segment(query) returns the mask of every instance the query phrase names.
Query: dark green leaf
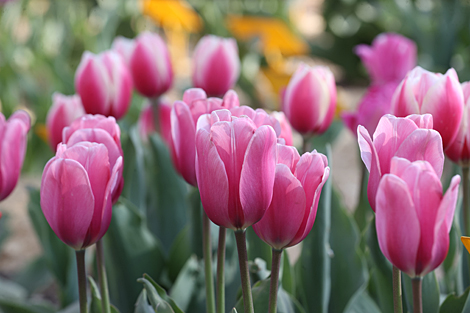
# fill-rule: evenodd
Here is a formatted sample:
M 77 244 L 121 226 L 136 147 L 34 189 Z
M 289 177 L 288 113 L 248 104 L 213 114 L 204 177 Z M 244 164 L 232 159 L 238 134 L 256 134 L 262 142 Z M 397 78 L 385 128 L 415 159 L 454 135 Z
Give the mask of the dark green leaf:
M 102 302 L 99 288 L 94 280 L 91 276 L 88 276 L 88 278 L 91 294 L 91 300 L 89 304 L 89 313 L 102 313 Z
M 0 278 L 0 312 L 5 313 L 53 313 L 56 311 L 50 303 L 43 302 L 39 301 L 28 301 L 27 296 L 27 290 L 21 286 L 13 282 Z
M 168 275 L 171 281 L 174 282 L 183 267 L 191 255 L 191 246 L 190 229 L 189 225 L 182 230 L 175 240 L 170 250 L 168 261 Z
M 281 280 L 282 284 L 282 288 L 288 293 L 294 296 L 295 298 L 295 275 L 294 270 L 289 261 L 289 257 L 287 252 L 285 251 L 283 254 L 282 273 Z
M 158 293 L 160 297 L 169 303 L 175 312 L 176 313 L 183 313 L 183 312 L 176 304 L 173 299 L 169 297 L 166 291 L 151 278 L 148 274 L 144 274 L 144 278 L 152 284 Z
M 170 296 L 179 306 L 183 311 L 187 311 L 192 298 L 196 290 L 198 277 L 200 274 L 201 269 L 200 268 L 197 259 L 193 255 L 186 263 L 183 268 L 180 272 L 170 292 Z
M 160 313 L 174 313 L 174 312 L 169 303 L 162 299 L 159 295 L 152 283 L 151 283 L 147 280 L 145 278 L 141 278 L 137 281 L 144 284 L 144 287 L 147 292 L 147 297 L 155 311 Z
M 465 290 L 465 292 L 460 296 L 456 296 L 455 294 L 451 294 L 447 296 L 447 297 L 441 305 L 439 309 L 439 313 L 443 313 L 464 312 L 463 310 L 467 300 L 470 289 L 470 287 Z
M 135 305 L 135 309 L 134 313 L 155 313 L 155 311 L 149 303 L 148 300 L 147 294 L 147 290 L 144 288 L 139 296 Z
M 370 296 L 368 295 L 366 291 L 362 291 L 355 297 L 352 300 L 348 305 L 345 310 L 344 313 L 380 313 L 382 312 L 377 306 Z

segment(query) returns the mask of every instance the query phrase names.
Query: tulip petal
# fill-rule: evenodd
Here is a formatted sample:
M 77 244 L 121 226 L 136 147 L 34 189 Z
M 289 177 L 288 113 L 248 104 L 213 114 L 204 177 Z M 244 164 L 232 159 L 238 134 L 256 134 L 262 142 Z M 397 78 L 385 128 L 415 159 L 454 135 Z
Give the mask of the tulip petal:
M 207 97 L 206 93 L 203 89 L 199 88 L 190 88 L 185 91 L 183 95 L 183 102 L 184 102 L 188 105 L 190 105 L 193 101 L 207 99 Z
M 277 164 L 283 164 L 287 166 L 291 171 L 293 174 L 295 171 L 295 169 L 298 162 L 300 158 L 300 156 L 296 148 L 295 147 L 279 144 L 277 145 L 277 149 L 278 157 Z

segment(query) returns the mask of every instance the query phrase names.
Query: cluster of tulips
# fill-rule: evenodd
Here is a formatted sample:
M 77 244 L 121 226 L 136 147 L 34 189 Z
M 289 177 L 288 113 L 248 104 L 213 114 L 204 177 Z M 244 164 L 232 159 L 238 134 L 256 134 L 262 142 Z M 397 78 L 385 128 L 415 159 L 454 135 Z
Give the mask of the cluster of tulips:
M 292 127 L 308 142 L 310 137 L 325 132 L 331 124 L 336 108 L 336 88 L 334 76 L 327 67 L 300 65 L 283 93 L 283 112 L 271 112 L 240 105 L 237 93 L 231 89 L 239 77 L 240 65 L 236 40 L 209 36 L 203 37 L 196 46 L 193 57 L 193 88 L 186 90 L 181 100 L 171 104 L 162 96 L 172 86 L 173 74 L 168 48 L 157 34 L 146 32 L 134 39 L 116 38 L 111 49 L 98 55 L 85 51 L 75 77 L 76 96 L 55 95 L 47 120 L 50 145 L 57 153 L 45 166 L 41 184 L 41 208 L 52 229 L 61 240 L 77 252 L 81 312 L 87 312 L 84 250 L 97 243 L 97 260 L 100 278 L 103 312 L 110 311 L 101 239 L 109 227 L 113 204 L 118 200 L 124 185 L 123 172 L 124 163 L 117 120 L 126 115 L 134 89 L 149 100 L 138 119 L 143 140 L 151 132 L 158 131 L 168 145 L 174 166 L 187 183 L 198 188 L 203 208 L 203 237 L 206 278 L 207 312 L 224 312 L 224 259 L 226 228 L 234 230 L 237 243 L 245 312 L 254 312 L 247 260 L 245 230 L 251 226 L 259 237 L 273 248 L 269 312 L 276 312 L 280 259 L 284 249 L 300 243 L 312 229 L 322 188 L 329 176 L 328 160 L 324 155 L 305 147 L 302 156 L 292 144 Z M 421 311 L 421 277 L 437 268 L 447 255 L 450 229 L 458 196 L 459 176 L 455 176 L 444 195 L 441 183 L 445 154 L 468 170 L 470 155 L 468 112 L 470 84 L 460 84 L 456 73 L 452 68 L 444 75 L 429 72 L 416 66 L 416 46 L 412 41 L 395 34 L 382 34 L 370 46 L 359 46 L 357 50 L 372 78 L 372 83 L 355 113 L 343 113 L 343 121 L 357 136 L 362 159 L 369 173 L 368 198 L 374 212 L 378 241 L 383 254 L 394 266 L 394 291 L 396 311 L 401 307 L 400 270 L 412 277 L 416 313 Z M 26 137 L 30 123 L 26 112 L 18 111 L 7 121 L 0 115 L 0 159 L 1 165 L 0 200 L 8 196 L 17 182 L 26 147 Z M 217 291 L 214 297 L 210 240 L 210 221 L 219 226 L 219 249 L 217 265 Z

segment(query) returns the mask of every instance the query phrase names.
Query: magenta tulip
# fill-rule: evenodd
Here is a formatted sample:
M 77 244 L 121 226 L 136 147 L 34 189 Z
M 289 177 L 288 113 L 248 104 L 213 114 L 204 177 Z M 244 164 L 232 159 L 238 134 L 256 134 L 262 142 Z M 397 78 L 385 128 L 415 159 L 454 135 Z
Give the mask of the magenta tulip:
M 336 88 L 334 76 L 330 70 L 326 67 L 320 66 L 310 67 L 304 64 L 301 64 L 290 80 L 285 92 L 283 103 L 283 110 L 293 128 L 303 135 L 320 134 L 327 130 L 333 119 L 336 107 Z
M 70 147 L 78 143 L 87 141 L 89 142 L 102 143 L 108 149 L 108 153 L 110 165 L 113 169 L 119 158 L 123 159 L 123 153 L 120 140 L 120 128 L 113 117 L 105 117 L 101 115 L 86 115 L 76 120 L 68 127 L 64 128 L 63 133 L 63 143 Z M 118 179 L 117 183 L 112 190 L 112 198 L 114 204 L 117 201 L 122 191 L 124 181 L 122 175 L 122 169 L 120 166 L 118 173 Z M 122 159 L 120 163 L 124 163 Z
M 123 59 L 128 67 L 130 66 L 130 61 L 134 48 L 134 41 L 133 39 L 129 39 L 121 36 L 117 36 L 113 41 L 111 50 L 112 50 L 118 53 Z
M 443 170 L 444 156 L 441 137 L 438 132 L 428 128 L 432 128 L 432 116 L 428 114 L 422 115 L 412 115 L 405 118 L 399 118 L 387 114 L 381 118 L 373 135 L 373 141 L 367 131 L 363 126 L 359 126 L 357 131 L 361 157 L 370 174 L 368 184 L 368 200 L 373 210 L 375 211 L 377 188 L 382 177 L 386 174 L 390 173 L 391 161 L 392 157 L 396 156 L 408 159 L 409 161 L 424 160 L 430 163 L 440 178 Z
M 391 82 L 398 82 L 402 80 L 408 72 L 416 66 L 417 48 L 415 43 L 411 40 L 398 34 L 392 33 L 382 33 L 373 40 L 372 46 L 360 45 L 355 48 L 356 54 L 360 57 L 370 76 L 373 84 L 383 84 Z
M 168 144 L 171 140 L 171 110 L 172 106 L 165 97 L 158 98 L 158 108 L 159 126 L 161 134 L 162 139 Z M 142 110 L 139 117 L 138 124 L 139 130 L 141 137 L 144 141 L 147 141 L 147 137 L 152 133 L 157 131 L 155 124 L 155 118 L 152 106 L 151 106 L 150 102 L 147 101 Z
M 199 125 L 196 137 L 196 172 L 198 185 L 204 210 L 209 218 L 217 225 L 236 230 L 244 229 L 260 220 L 268 207 L 272 199 L 276 162 L 276 133 L 271 126 L 265 125 L 258 127 L 248 116 L 234 117 L 229 110 L 218 110 L 210 114 L 210 124 Z M 205 120 L 201 117 L 200 121 Z
M 438 131 L 442 137 L 444 149 L 450 144 L 457 134 L 460 121 L 462 116 L 464 99 L 462 90 L 456 73 L 454 69 L 449 69 L 445 75 L 429 72 L 417 66 L 415 69 L 410 72 L 400 84 L 395 93 L 392 99 L 392 114 L 403 117 L 412 114 L 420 114 L 429 113 L 433 115 L 434 125 L 434 129 Z
M 167 91 L 171 87 L 173 80 L 173 71 L 169 52 L 165 43 L 158 34 L 149 32 L 144 32 L 137 37 L 134 42 L 134 49 L 130 61 L 130 66 L 135 87 L 139 93 L 148 98 L 157 98 Z
M 411 162 L 405 159 L 394 157 L 391 163 L 390 173 L 383 176 L 378 187 L 376 203 L 376 226 L 379 245 L 385 257 L 396 267 L 411 277 L 423 276 L 437 268 L 445 259 L 449 246 L 449 233 L 451 228 L 458 195 L 458 188 L 460 180 L 458 175 L 454 176 L 447 191 L 444 196 L 439 174 L 435 172 L 433 166 L 425 161 L 419 161 Z
M 303 240 L 309 233 L 314 223 L 317 211 L 320 196 L 322 188 L 329 176 L 329 171 L 328 162 L 325 156 L 315 151 L 304 153 L 301 158 L 294 147 L 286 146 L 278 144 L 278 163 L 276 167 L 272 202 L 266 211 L 262 219 L 253 226 L 255 233 L 264 241 L 275 249 L 280 250 L 297 244 Z
M 8 197 L 15 187 L 19 178 L 26 151 L 27 143 L 27 134 L 30 128 L 30 116 L 24 111 L 15 111 L 7 121 L 2 113 L 0 113 L 0 201 Z
M 86 114 L 85 113 L 79 95 L 67 96 L 55 92 L 52 97 L 52 105 L 47 115 L 46 121 L 46 125 L 48 133 L 48 139 L 51 150 L 56 151 L 57 146 L 62 140 L 62 135 L 63 129 L 71 124 L 76 119 Z
M 231 38 L 223 38 L 212 35 L 208 35 L 201 38 L 195 48 L 193 56 L 193 70 L 192 79 L 194 87 L 202 88 L 211 96 L 221 96 L 234 86 L 239 76 L 240 70 L 240 63 L 237 44 L 235 39 Z
M 40 192 L 41 198 L 41 207 L 48 223 L 59 238 L 66 244 L 77 250 L 81 250 L 97 242 L 106 232 L 110 223 L 112 211 L 112 191 L 118 183 L 118 174 L 122 169 L 122 157 L 118 158 L 112 168 L 108 156 L 108 149 L 102 144 L 86 142 L 81 142 L 71 146 L 59 144 L 56 155 L 46 165 L 43 173 Z
M 293 146 L 293 139 L 292 130 L 291 126 L 284 113 L 275 111 L 271 113 L 271 116 L 275 118 L 279 123 L 281 128 L 281 132 L 279 137 L 285 140 L 285 144 L 289 146 Z
M 126 113 L 130 105 L 132 93 L 132 80 L 129 71 L 122 58 L 115 51 L 106 51 L 97 55 L 87 51 L 83 55 L 75 75 L 75 87 L 77 92 L 80 96 L 85 111 L 89 114 L 99 114 L 107 116 L 112 116 L 118 119 L 122 118 Z

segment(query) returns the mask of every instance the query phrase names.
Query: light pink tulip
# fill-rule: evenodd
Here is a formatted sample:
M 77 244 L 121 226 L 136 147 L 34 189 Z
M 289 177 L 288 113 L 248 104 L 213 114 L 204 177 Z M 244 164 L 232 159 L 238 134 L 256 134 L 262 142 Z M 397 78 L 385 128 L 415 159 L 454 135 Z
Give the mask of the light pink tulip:
M 238 95 L 232 90 L 228 91 L 225 95 L 223 99 L 217 98 L 207 98 L 206 94 L 203 89 L 193 88 L 185 91 L 183 97 L 183 101 L 176 101 L 171 110 L 171 140 L 170 149 L 174 165 L 177 170 L 190 185 L 197 186 L 195 167 L 195 160 L 196 150 L 195 146 L 196 128 L 197 122 L 200 116 L 222 108 L 230 109 L 239 105 Z
M 290 80 L 285 92 L 283 103 L 283 110 L 293 128 L 302 134 L 320 134 L 327 130 L 333 119 L 336 107 L 336 88 L 334 76 L 330 70 L 326 67 L 320 66 L 310 67 L 304 64 L 301 64 Z
M 169 52 L 165 43 L 158 34 L 149 32 L 144 32 L 137 37 L 134 42 L 134 49 L 130 61 L 130 66 L 135 87 L 139 93 L 148 98 L 157 98 L 167 91 L 171 87 L 173 80 L 173 71 Z
M 404 79 L 396 90 L 392 99 L 392 114 L 399 116 L 406 116 L 412 114 L 420 114 L 429 113 L 433 115 L 434 127 L 442 136 L 444 149 L 450 144 L 457 134 L 458 128 L 462 115 L 464 99 L 462 90 L 456 73 L 454 69 L 449 69 L 445 75 L 430 72 L 416 66 Z
M 440 177 L 431 164 L 425 161 L 419 161 L 411 162 L 405 159 L 395 157 L 392 159 L 390 174 L 384 175 L 380 182 L 377 194 L 376 205 L 376 226 L 379 245 L 385 257 L 396 267 L 411 277 L 423 276 L 435 269 L 445 260 L 449 246 L 449 234 L 452 224 L 456 204 L 458 197 L 458 188 L 460 180 L 458 175 L 454 176 L 445 195 L 443 193 Z
M 120 157 L 123 164 L 123 153 L 120 140 L 120 128 L 113 117 L 107 117 L 100 115 L 84 115 L 84 116 L 76 120 L 68 127 L 64 128 L 62 142 L 66 144 L 70 147 L 81 142 L 89 142 L 102 143 L 107 148 L 109 157 L 110 167 L 113 168 Z M 118 178 L 117 183 L 112 190 L 112 198 L 114 204 L 117 201 L 122 191 L 124 183 L 122 175 L 122 168 L 120 168 L 118 172 Z
M 158 98 L 158 107 L 159 127 L 161 134 L 162 139 L 168 144 L 171 140 L 171 109 L 172 107 L 168 100 L 164 97 Z M 140 114 L 138 122 L 139 131 L 142 139 L 147 142 L 147 137 L 152 133 L 157 131 L 155 123 L 153 108 L 148 100 L 144 106 Z
M 240 63 L 237 44 L 235 39 L 231 38 L 223 38 L 212 35 L 208 35 L 201 38 L 195 48 L 193 56 L 193 69 L 192 80 L 194 87 L 202 88 L 209 96 L 221 96 L 234 86 L 240 74 Z
M 46 121 L 46 125 L 48 133 L 48 138 L 49 144 L 52 150 L 55 151 L 59 143 L 62 142 L 62 135 L 63 129 L 71 124 L 76 119 L 86 114 L 85 113 L 79 95 L 68 96 L 58 93 L 54 93 L 52 97 L 52 105 L 47 115 Z
M 453 161 L 462 165 L 469 165 L 470 157 L 470 92 L 470 82 L 466 82 L 461 84 L 464 96 L 464 104 L 462 116 L 457 134 L 455 138 L 445 151 L 446 155 Z
M 41 198 L 41 207 L 48 223 L 59 238 L 68 245 L 77 250 L 81 250 L 97 242 L 106 232 L 110 223 L 112 211 L 112 191 L 118 182 L 119 173 L 122 169 L 122 157 L 118 158 L 112 168 L 108 156 L 108 149 L 102 144 L 86 142 L 81 142 L 71 146 L 62 144 L 58 145 L 56 156 L 47 163 L 43 173 L 40 192 Z
M 402 80 L 408 72 L 416 66 L 417 48 L 415 43 L 411 40 L 398 34 L 392 33 L 382 33 L 373 40 L 372 46 L 362 45 L 358 45 L 355 49 L 356 54 L 360 57 L 370 76 L 373 84 L 383 84 L 391 82 L 398 82 Z
M 293 141 L 292 130 L 291 126 L 284 113 L 275 111 L 270 114 L 280 123 L 281 131 L 281 133 L 279 137 L 284 139 L 286 145 L 291 146 L 293 145 Z
M 27 134 L 30 128 L 30 116 L 24 111 L 15 111 L 7 121 L 2 113 L 0 113 L 0 201 L 8 197 L 15 187 L 19 177 L 25 156 L 27 144 Z
M 83 55 L 75 75 L 75 87 L 77 92 L 80 96 L 85 111 L 89 114 L 99 114 L 107 116 L 112 116 L 118 119 L 122 118 L 126 113 L 130 105 L 132 93 L 132 79 L 129 71 L 122 58 L 115 51 L 106 51 L 97 55 L 87 51 Z
M 370 174 L 368 184 L 368 200 L 373 210 L 375 211 L 377 188 L 382 177 L 390 172 L 392 157 L 396 156 L 408 159 L 409 161 L 424 160 L 430 163 L 439 177 L 442 175 L 444 160 L 444 156 L 441 137 L 438 132 L 432 129 L 432 116 L 428 114 L 422 115 L 412 115 L 405 118 L 399 118 L 387 114 L 381 118 L 373 135 L 373 141 L 367 131 L 363 126 L 359 126 L 357 131 L 358 135 L 358 141 L 362 159 Z
M 262 218 L 272 199 L 276 162 L 276 133 L 271 126 L 265 125 L 258 127 L 248 116 L 236 117 L 231 114 L 229 110 L 219 110 L 211 113 L 209 119 L 212 123 L 198 123 L 198 129 L 196 137 L 196 174 L 203 207 L 207 215 L 215 224 L 236 230 L 245 228 L 257 222 Z M 208 121 L 201 116 L 200 121 Z
M 111 50 L 112 50 L 118 53 L 123 59 L 128 67 L 129 69 L 130 65 L 130 62 L 131 58 L 134 48 L 134 41 L 133 39 L 129 39 L 121 36 L 117 36 L 113 41 Z
M 309 233 L 314 223 L 317 211 L 320 196 L 322 188 L 329 176 L 329 170 L 327 158 L 322 154 L 316 152 L 315 149 L 312 153 L 306 152 L 300 157 L 297 151 L 294 147 L 282 145 L 278 144 L 278 164 L 276 165 L 274 187 L 272 200 L 262 219 L 253 226 L 254 231 L 261 239 L 274 248 L 280 250 L 297 244 L 303 240 Z

